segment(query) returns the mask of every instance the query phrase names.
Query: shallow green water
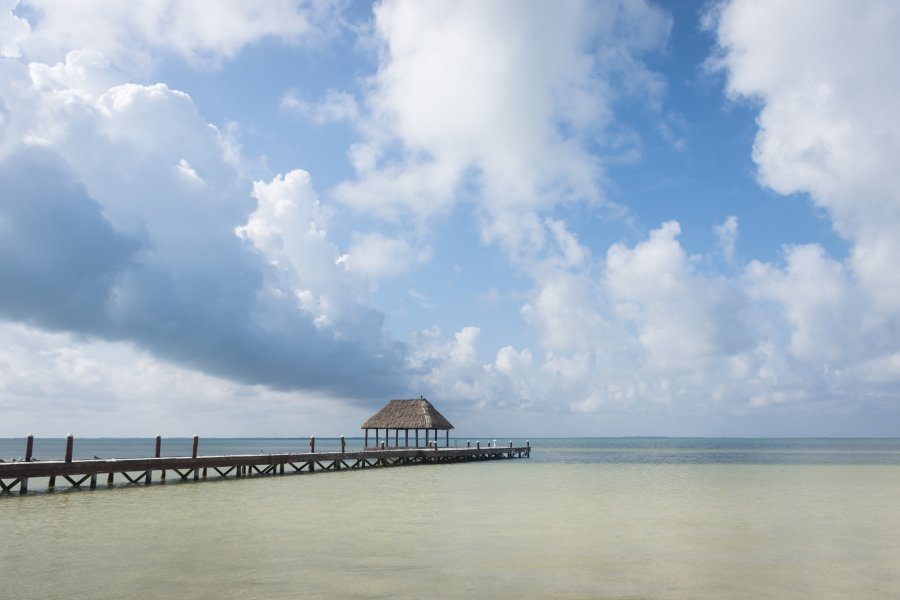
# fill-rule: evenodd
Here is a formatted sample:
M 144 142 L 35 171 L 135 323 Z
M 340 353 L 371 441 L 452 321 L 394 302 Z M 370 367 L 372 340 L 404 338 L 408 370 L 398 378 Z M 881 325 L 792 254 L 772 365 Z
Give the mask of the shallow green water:
M 895 465 L 551 463 L 531 459 L 484 463 L 414 467 L 157 486 L 0 499 L 0 524 L 5 542 L 0 547 L 0 585 L 3 598 L 441 598 L 888 598 L 900 588 L 900 467 Z

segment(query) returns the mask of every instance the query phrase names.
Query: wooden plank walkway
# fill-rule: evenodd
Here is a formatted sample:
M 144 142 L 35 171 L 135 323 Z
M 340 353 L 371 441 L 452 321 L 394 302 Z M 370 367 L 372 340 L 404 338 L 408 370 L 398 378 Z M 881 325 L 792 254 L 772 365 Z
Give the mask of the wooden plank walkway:
M 66 460 L 44 461 L 32 461 L 29 452 L 26 460 L 18 462 L 0 463 L 0 496 L 16 493 L 27 494 L 29 479 L 39 478 L 48 479 L 46 491 L 53 492 L 59 483 L 68 488 L 97 489 L 99 476 L 105 475 L 108 488 L 116 484 L 116 476 L 120 477 L 119 484 L 132 485 L 153 483 L 154 479 L 163 484 L 169 480 L 190 481 L 269 475 L 277 475 L 334 471 L 422 464 L 437 464 L 512 458 L 529 458 L 531 449 L 530 443 L 515 448 L 510 441 L 509 446 L 450 448 L 392 448 L 351 451 L 208 456 L 196 456 L 197 440 L 195 436 L 193 457 L 168 457 L 72 460 L 72 438 L 68 437 Z M 160 441 L 157 437 L 157 455 Z

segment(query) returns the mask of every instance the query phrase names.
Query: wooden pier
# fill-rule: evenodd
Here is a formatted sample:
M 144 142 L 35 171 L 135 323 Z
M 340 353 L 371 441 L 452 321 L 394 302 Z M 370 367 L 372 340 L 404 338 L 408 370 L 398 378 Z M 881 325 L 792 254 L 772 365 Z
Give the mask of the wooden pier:
M 315 438 L 310 438 L 310 452 L 242 455 L 198 456 L 198 436 L 193 437 L 192 456 L 160 457 L 161 438 L 156 436 L 155 457 L 137 458 L 72 460 L 74 439 L 70 434 L 67 439 L 65 459 L 33 461 L 33 436 L 27 437 L 25 458 L 21 461 L 0 463 L 0 495 L 27 494 L 29 480 L 39 478 L 47 480 L 46 491 L 55 491 L 60 483 L 66 489 L 97 489 L 99 479 L 105 478 L 105 486 L 124 485 L 149 485 L 155 481 L 161 483 L 249 477 L 254 476 L 320 472 L 426 464 L 434 464 L 530 457 L 531 443 L 517 447 L 510 441 L 508 446 L 469 444 L 464 448 L 437 447 L 423 448 L 387 447 L 366 448 L 356 451 L 346 451 L 346 441 L 341 437 L 341 451 L 315 452 Z

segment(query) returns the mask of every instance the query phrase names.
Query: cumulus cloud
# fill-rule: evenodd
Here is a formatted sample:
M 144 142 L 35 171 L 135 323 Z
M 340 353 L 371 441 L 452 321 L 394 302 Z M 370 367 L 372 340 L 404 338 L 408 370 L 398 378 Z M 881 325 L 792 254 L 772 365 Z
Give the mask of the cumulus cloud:
M 659 47 L 667 36 L 671 20 L 662 12 L 642 2 L 570 3 L 549 6 L 540 2 L 469 2 L 446 4 L 386 2 L 376 7 L 374 37 L 382 49 L 378 72 L 369 80 L 363 103 L 367 111 L 364 138 L 352 151 L 359 179 L 339 185 L 335 194 L 353 208 L 391 218 L 407 215 L 421 220 L 444 213 L 455 201 L 460 185 L 476 185 L 484 241 L 498 242 L 513 254 L 540 252 L 549 236 L 539 213 L 565 202 L 602 203 L 603 166 L 590 149 L 611 120 L 613 102 L 623 94 L 657 96 L 661 88 L 660 80 L 637 59 L 639 53 Z
M 100 316 L 107 306 L 115 282 L 125 269 L 133 267 L 145 240 L 116 231 L 103 216 L 102 207 L 90 196 L 59 157 L 45 150 L 26 148 L 0 162 L 0 277 L 0 308 L 8 317 L 30 321 L 49 327 L 65 327 L 89 330 L 104 326 Z
M 727 75 L 727 91 L 733 98 L 749 98 L 759 104 L 758 129 L 753 151 L 760 182 L 782 194 L 806 193 L 813 202 L 827 211 L 837 232 L 850 242 L 850 256 L 843 262 L 827 257 L 819 246 L 788 248 L 785 266 L 751 264 L 748 270 L 754 292 L 778 302 L 791 328 L 791 351 L 808 358 L 849 365 L 877 353 L 888 358 L 898 351 L 895 333 L 900 323 L 900 248 L 896 233 L 900 224 L 900 174 L 893 160 L 900 150 L 900 118 L 895 107 L 900 87 L 900 75 L 892 59 L 900 50 L 900 8 L 894 2 L 874 0 L 850 3 L 833 1 L 818 3 L 813 20 L 798 3 L 733 1 L 718 6 L 709 16 L 709 26 L 715 30 L 720 48 L 712 63 Z
M 382 314 L 368 306 L 360 285 L 335 263 L 339 251 L 326 240 L 327 213 L 320 208 L 308 174 L 299 170 L 251 185 L 241 177 L 238 160 L 220 131 L 202 119 L 190 97 L 163 84 L 145 85 L 122 83 L 103 89 L 111 71 L 95 53 L 69 53 L 65 63 L 5 66 L 9 75 L 0 85 L 0 95 L 11 116 L 0 143 L 0 230 L 2 289 L 0 297 L 2 316 L 53 330 L 77 332 L 110 340 L 126 340 L 164 359 L 217 376 L 284 389 L 321 389 L 365 398 L 394 387 L 403 370 L 403 351 L 382 329 Z
M 733 0 L 715 6 L 706 24 L 717 33 L 718 49 L 711 63 L 726 75 L 726 92 L 734 99 L 748 99 L 760 108 L 753 156 L 762 184 L 784 195 L 804 193 L 828 214 L 837 232 L 851 244 L 848 257 L 831 257 L 818 243 L 785 247 L 782 262 L 750 261 L 736 279 L 701 271 L 705 261 L 687 254 L 679 241 L 679 223 L 667 222 L 634 245 L 612 244 L 602 261 L 570 252 L 578 241 L 560 234 L 561 222 L 535 219 L 524 210 L 508 228 L 558 252 L 555 261 L 548 255 L 527 266 L 535 287 L 521 314 L 537 334 L 543 356 L 535 357 L 526 386 L 508 376 L 511 355 L 528 349 L 507 349 L 495 359 L 470 360 L 471 391 L 486 399 L 502 390 L 525 407 L 535 398 L 565 397 L 570 410 L 611 414 L 618 410 L 703 412 L 729 410 L 736 414 L 794 405 L 816 412 L 886 408 L 896 397 L 900 332 L 900 248 L 896 232 L 900 227 L 900 180 L 892 158 L 900 154 L 900 122 L 895 106 L 900 88 L 900 74 L 891 62 L 899 50 L 900 9 L 892 2 L 823 2 L 812 20 L 797 3 Z M 734 261 L 739 221 L 731 216 L 714 228 L 718 249 L 729 262 Z M 504 227 L 488 220 L 487 227 Z

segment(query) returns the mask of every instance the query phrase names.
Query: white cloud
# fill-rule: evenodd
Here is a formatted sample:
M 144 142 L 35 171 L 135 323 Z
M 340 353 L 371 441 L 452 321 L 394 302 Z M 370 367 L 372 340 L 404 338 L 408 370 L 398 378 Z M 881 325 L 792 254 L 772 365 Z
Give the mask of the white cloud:
M 387 238 L 379 232 L 362 234 L 356 232 L 352 238 L 352 242 L 348 252 L 339 259 L 340 263 L 349 271 L 357 273 L 365 277 L 376 279 L 400 275 L 417 265 L 423 264 L 429 260 L 431 253 L 430 246 L 414 246 L 405 240 Z
M 30 28 L 27 21 L 12 13 L 18 4 L 19 0 L 0 0 L 0 57 L 8 57 L 15 58 L 20 55 L 19 43 L 28 37 L 30 32 Z
M 460 185 L 474 183 L 484 218 L 482 233 L 486 241 L 499 242 L 513 254 L 542 249 L 545 239 L 539 213 L 565 202 L 602 203 L 602 164 L 586 146 L 593 144 L 610 122 L 613 102 L 619 94 L 659 94 L 660 81 L 635 58 L 635 54 L 661 45 L 671 24 L 668 16 L 642 2 L 557 4 L 471 1 L 448 4 L 386 2 L 376 7 L 375 38 L 382 47 L 378 72 L 372 77 L 363 103 L 368 111 L 362 131 L 366 143 L 353 152 L 359 179 L 339 185 L 336 196 L 355 208 L 391 218 L 410 214 L 419 220 L 447 211 Z
M 348 93 L 335 90 L 328 90 L 325 99 L 319 103 L 311 103 L 303 99 L 296 90 L 291 90 L 283 96 L 280 102 L 280 107 L 284 110 L 296 112 L 320 124 L 343 121 L 356 122 L 360 119 L 360 111 L 354 96 Z
M 738 236 L 738 218 L 732 214 L 723 222 L 714 226 L 714 232 L 718 246 L 723 255 L 728 262 L 734 262 L 735 247 Z
M 900 52 L 900 10 L 895 2 L 874 0 L 849 3 L 832 1 L 817 4 L 815 19 L 806 18 L 805 7 L 796 3 L 734 1 L 722 6 L 715 25 L 721 48 L 718 64 L 728 75 L 728 92 L 735 97 L 749 97 L 760 100 L 759 131 L 753 148 L 761 182 L 781 193 L 808 192 L 815 203 L 829 211 L 836 230 L 853 244 L 849 265 L 881 311 L 900 311 L 900 270 L 894 268 L 900 258 L 900 244 L 895 233 L 900 220 L 900 172 L 892 160 L 900 151 L 900 117 L 896 110 L 896 99 L 900 93 L 900 75 L 892 58 Z
M 18 42 L 20 49 L 29 60 L 52 62 L 61 60 L 68 51 L 86 49 L 102 53 L 117 67 L 128 71 L 145 70 L 165 54 L 177 55 L 195 65 L 214 65 L 233 56 L 244 47 L 265 38 L 273 38 L 292 43 L 313 41 L 331 33 L 338 26 L 339 4 L 325 0 L 298 1 L 280 0 L 258 4 L 232 0 L 209 2 L 202 0 L 151 0 L 134 4 L 108 0 L 81 0 L 77 2 L 57 2 L 53 0 L 22 0 L 21 5 L 32 18 L 30 36 Z
M 395 385 L 403 369 L 402 349 L 382 330 L 382 315 L 367 304 L 366 289 L 334 264 L 339 254 L 326 238 L 327 214 L 319 205 L 307 173 L 298 170 L 252 186 L 241 177 L 240 158 L 220 131 L 202 118 L 189 95 L 160 84 L 146 86 L 121 82 L 104 89 L 113 74 L 97 52 L 68 53 L 66 63 L 5 66 L 11 76 L 0 80 L 0 98 L 11 116 L 0 140 L 0 179 L 5 192 L 0 199 L 0 218 L 14 234 L 1 237 L 0 272 L 7 283 L 0 291 L 0 315 L 52 330 L 77 332 L 107 340 L 127 340 L 161 358 L 217 376 L 284 389 L 317 389 L 365 397 Z
M 821 247 L 813 245 L 788 248 L 785 267 L 752 263 L 747 270 L 754 295 L 778 302 L 790 327 L 790 351 L 810 362 L 852 369 L 854 364 L 888 364 L 900 347 L 896 333 L 900 330 L 900 261 L 900 173 L 893 158 L 900 153 L 900 116 L 896 109 L 900 77 L 893 57 L 900 53 L 900 7 L 892 1 L 817 2 L 814 18 L 808 18 L 808 7 L 798 3 L 734 0 L 717 7 L 708 24 L 716 30 L 720 47 L 715 63 L 727 76 L 727 91 L 733 98 L 749 98 L 759 104 L 758 131 L 753 151 L 761 183 L 783 194 L 808 193 L 813 202 L 827 211 L 837 232 L 850 242 L 850 256 L 842 262 L 827 256 Z
M 188 436 L 198 432 L 201 436 L 253 436 L 265 431 L 274 436 L 297 437 L 313 434 L 331 436 L 354 431 L 371 410 L 348 405 L 339 398 L 318 392 L 279 391 L 260 386 L 244 385 L 160 360 L 128 343 L 105 341 L 43 331 L 20 324 L 0 322 L 0 411 L 4 416 L 0 426 L 0 437 L 19 437 L 29 432 L 41 437 L 58 437 L 72 431 L 77 437 L 111 435 L 110 423 L 115 423 L 115 435 L 148 437 L 160 433 L 163 437 Z

